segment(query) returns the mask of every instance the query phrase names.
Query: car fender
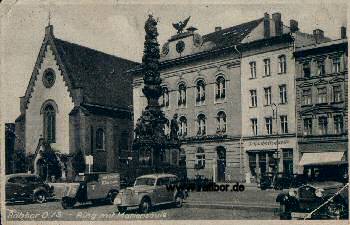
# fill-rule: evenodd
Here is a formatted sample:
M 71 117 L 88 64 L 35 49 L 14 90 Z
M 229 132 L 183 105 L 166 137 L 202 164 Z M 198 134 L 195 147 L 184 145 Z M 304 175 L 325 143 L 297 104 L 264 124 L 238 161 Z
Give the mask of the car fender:
M 114 193 L 117 194 L 120 192 L 116 189 L 110 189 L 112 190 L 108 190 L 110 191 L 108 192 L 106 197 L 108 198 L 109 197 Z
M 280 193 L 276 198 L 276 202 L 280 202 L 278 203 L 283 204 L 289 201 L 289 197 L 287 193 Z
M 41 192 L 45 192 L 47 195 L 48 191 L 43 187 L 38 187 L 33 190 L 33 195 L 35 195 L 37 193 Z
M 151 202 L 152 204 L 152 199 L 150 195 L 148 194 L 150 193 L 139 193 L 138 199 L 138 203 L 140 204 L 143 198 L 148 198 Z
M 186 195 L 185 195 L 184 191 L 175 191 L 173 197 L 174 201 L 175 200 L 177 195 L 182 195 L 182 196 L 185 200 Z

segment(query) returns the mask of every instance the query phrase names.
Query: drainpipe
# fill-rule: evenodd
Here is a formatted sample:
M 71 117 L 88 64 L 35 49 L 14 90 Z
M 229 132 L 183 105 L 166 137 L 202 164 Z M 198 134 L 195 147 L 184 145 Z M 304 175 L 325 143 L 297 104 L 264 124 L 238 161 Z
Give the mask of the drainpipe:
M 242 153 L 243 149 L 242 146 L 243 142 L 242 127 L 242 121 L 241 123 L 241 135 L 239 140 L 240 152 L 240 176 L 241 174 L 240 178 L 240 182 L 243 183 L 244 177 L 244 169 L 242 165 L 243 155 L 243 151 Z M 242 57 L 242 53 L 238 50 L 237 45 L 234 45 L 235 52 L 236 51 L 239 55 L 240 61 L 241 63 Z M 242 69 L 240 66 L 240 74 L 242 74 Z M 242 120 L 242 115 L 241 117 L 241 122 Z

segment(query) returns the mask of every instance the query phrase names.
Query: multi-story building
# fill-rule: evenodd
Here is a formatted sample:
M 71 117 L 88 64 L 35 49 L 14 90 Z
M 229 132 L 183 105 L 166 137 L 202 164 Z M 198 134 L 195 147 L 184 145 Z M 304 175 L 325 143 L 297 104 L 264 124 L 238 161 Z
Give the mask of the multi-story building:
M 324 37 L 321 30 L 315 30 L 313 35 L 300 32 L 298 26 L 298 22 L 294 20 L 290 21 L 289 27 L 282 24 L 281 13 L 273 13 L 272 18 L 266 13 L 260 29 L 259 38 L 252 40 L 247 39 L 238 49 L 242 52 L 241 68 L 242 74 L 241 74 L 242 112 L 242 134 L 244 142 L 244 153 L 246 182 L 256 182 L 262 173 L 273 172 L 294 173 L 298 170 L 296 162 L 298 161 L 295 118 L 295 63 L 293 55 L 295 47 L 325 41 L 330 39 Z
M 348 43 L 346 37 L 346 27 L 341 27 L 341 39 L 315 45 L 307 46 L 297 49 L 295 53 L 296 63 L 296 84 L 297 96 L 296 101 L 297 107 L 297 132 L 300 156 L 300 166 L 302 166 L 314 163 L 331 162 L 335 163 L 346 159 L 348 146 L 348 70 Z

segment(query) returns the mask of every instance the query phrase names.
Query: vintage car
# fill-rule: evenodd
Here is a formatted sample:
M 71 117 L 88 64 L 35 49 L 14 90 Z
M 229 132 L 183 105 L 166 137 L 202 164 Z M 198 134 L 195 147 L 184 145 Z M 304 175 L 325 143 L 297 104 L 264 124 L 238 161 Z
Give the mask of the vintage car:
M 295 174 L 275 173 L 266 173 L 261 176 L 260 183 L 259 185 L 261 190 L 266 190 L 264 189 L 272 188 L 278 190 L 293 188 L 296 188 L 306 183 L 305 178 L 303 175 Z
M 38 175 L 21 173 L 17 174 L 6 175 L 6 182 L 5 186 L 6 192 L 6 202 L 16 202 L 20 201 L 27 202 L 34 202 L 43 203 L 47 201 L 47 199 L 53 197 L 53 187 L 49 186 L 46 182 L 44 182 Z
M 63 195 L 61 203 L 64 209 L 75 207 L 76 202 L 83 203 L 90 201 L 94 203 L 101 201 L 104 201 L 110 204 L 112 204 L 116 195 L 120 189 L 120 175 L 117 173 L 99 173 L 96 172 L 92 173 L 81 173 L 76 177 L 74 182 L 67 184 L 63 192 Z
M 324 165 L 326 164 L 306 166 L 304 168 L 304 174 L 307 178 L 307 183 L 297 188 L 293 188 L 289 189 L 288 193 L 280 193 L 275 200 L 280 203 L 280 219 L 323 219 L 327 218 L 336 219 L 341 219 L 348 218 L 348 195 L 349 187 L 348 189 L 349 181 L 347 176 L 348 164 L 330 165 Z
M 179 184 L 179 180 L 177 176 L 170 174 L 150 174 L 141 176 L 136 179 L 133 187 L 126 188 L 121 190 L 114 200 L 114 204 L 118 206 L 117 207 L 119 212 L 125 212 L 127 208 L 134 207 L 138 207 L 139 213 L 148 213 L 153 206 L 172 203 L 177 207 L 181 207 L 184 199 L 185 195 L 184 191 L 174 188 L 173 190 L 169 189 L 169 185 L 174 185 L 173 187 Z

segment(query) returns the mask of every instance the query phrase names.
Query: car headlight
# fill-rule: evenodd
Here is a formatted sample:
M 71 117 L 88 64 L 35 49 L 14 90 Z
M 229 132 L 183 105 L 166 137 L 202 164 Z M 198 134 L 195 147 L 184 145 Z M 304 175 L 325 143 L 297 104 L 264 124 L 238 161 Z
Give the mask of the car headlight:
M 318 188 L 315 190 L 315 195 L 318 197 L 322 197 L 323 195 L 323 193 L 324 189 Z
M 291 188 L 288 193 L 290 196 L 295 197 L 297 194 L 297 190 L 293 188 Z

